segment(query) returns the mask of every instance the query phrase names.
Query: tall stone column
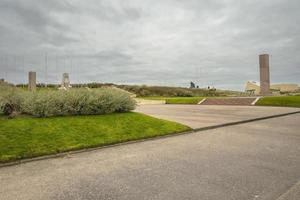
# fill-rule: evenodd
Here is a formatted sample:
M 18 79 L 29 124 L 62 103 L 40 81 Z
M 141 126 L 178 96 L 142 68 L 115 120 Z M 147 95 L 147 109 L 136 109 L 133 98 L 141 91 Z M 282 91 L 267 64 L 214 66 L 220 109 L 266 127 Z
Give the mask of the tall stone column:
M 260 74 L 260 95 L 269 95 L 270 93 L 270 80 L 269 63 L 269 55 L 267 54 L 261 54 L 263 55 L 259 55 Z
M 36 72 L 30 71 L 28 77 L 29 78 L 28 85 L 28 90 L 31 91 L 36 91 Z

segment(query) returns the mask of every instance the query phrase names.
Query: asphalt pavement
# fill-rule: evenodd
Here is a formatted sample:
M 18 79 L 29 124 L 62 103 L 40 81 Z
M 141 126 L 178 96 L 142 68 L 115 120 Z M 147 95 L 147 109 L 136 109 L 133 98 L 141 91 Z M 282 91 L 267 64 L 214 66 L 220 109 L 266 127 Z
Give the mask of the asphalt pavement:
M 296 112 L 300 112 L 300 108 L 280 107 L 251 106 L 233 106 L 211 105 L 177 105 L 168 104 L 164 105 L 140 105 L 136 108 L 136 112 L 140 112 L 149 115 L 159 118 L 170 120 L 185 124 L 193 128 L 201 128 L 209 126 L 212 126 L 246 120 L 259 118 L 268 116 L 272 116 L 287 113 Z
M 276 200 L 299 199 L 300 177 L 300 114 L 291 115 L 231 126 L 170 137 L 129 144 L 82 153 L 72 155 L 61 158 L 57 158 L 38 161 L 12 166 L 0 168 L 0 200 L 25 200 L 50 199 L 75 200 L 79 199 L 90 200 L 101 199 L 105 200 L 116 199 L 141 200 L 159 199 L 164 200 L 200 200 Z M 246 111 L 235 111 L 241 113 Z M 221 112 L 226 113 L 226 109 Z M 234 116 L 240 114 L 230 114 Z

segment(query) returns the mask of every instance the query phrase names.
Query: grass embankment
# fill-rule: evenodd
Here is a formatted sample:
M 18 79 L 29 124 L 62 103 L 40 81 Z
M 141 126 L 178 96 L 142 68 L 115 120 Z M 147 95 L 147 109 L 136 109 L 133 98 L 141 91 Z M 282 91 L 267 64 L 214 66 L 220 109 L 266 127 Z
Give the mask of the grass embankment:
M 276 106 L 293 107 L 300 107 L 300 96 L 280 96 L 278 97 L 266 97 L 260 98 L 256 105 L 265 106 Z
M 152 100 L 165 100 L 166 102 L 166 104 L 197 104 L 205 97 L 142 97 L 143 99 Z
M 166 99 L 166 104 L 197 104 L 204 98 L 202 97 L 181 97 L 179 98 L 170 98 Z
M 43 118 L 21 117 L 13 119 L 8 119 L 4 116 L 0 116 L 0 162 L 5 162 L 25 158 L 29 158 L 72 150 L 76 150 L 85 148 L 102 146 L 112 144 L 133 140 L 147 138 L 169 134 L 190 130 L 190 128 L 181 124 L 155 118 L 145 115 L 137 113 L 119 113 L 117 114 L 112 114 L 93 116 L 79 116 L 61 117 Z

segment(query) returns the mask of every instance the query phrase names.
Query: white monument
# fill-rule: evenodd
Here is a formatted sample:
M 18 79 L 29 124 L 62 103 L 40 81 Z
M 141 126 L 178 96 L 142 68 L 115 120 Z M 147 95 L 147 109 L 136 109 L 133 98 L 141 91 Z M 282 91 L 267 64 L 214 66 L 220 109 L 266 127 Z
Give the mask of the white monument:
M 66 90 L 72 87 L 70 84 L 69 75 L 68 73 L 63 73 L 63 76 L 61 86 L 59 89 L 62 89 Z

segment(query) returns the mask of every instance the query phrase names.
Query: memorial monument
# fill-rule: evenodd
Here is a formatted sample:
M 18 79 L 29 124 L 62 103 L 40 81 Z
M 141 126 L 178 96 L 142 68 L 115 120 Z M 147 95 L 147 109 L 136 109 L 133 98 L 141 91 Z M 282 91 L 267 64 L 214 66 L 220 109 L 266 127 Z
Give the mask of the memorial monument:
M 32 92 L 36 91 L 36 72 L 30 71 L 28 75 L 28 90 Z
M 63 89 L 66 90 L 70 88 L 71 88 L 69 77 L 69 74 L 67 73 L 63 73 L 63 76 L 61 86 L 59 89 Z
M 267 54 L 261 54 L 263 55 L 259 55 L 260 74 L 260 95 L 269 95 L 270 93 L 270 80 L 269 63 L 269 55 Z

